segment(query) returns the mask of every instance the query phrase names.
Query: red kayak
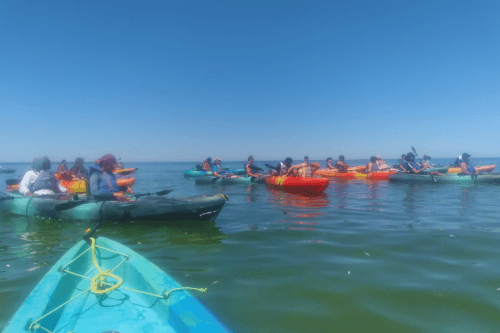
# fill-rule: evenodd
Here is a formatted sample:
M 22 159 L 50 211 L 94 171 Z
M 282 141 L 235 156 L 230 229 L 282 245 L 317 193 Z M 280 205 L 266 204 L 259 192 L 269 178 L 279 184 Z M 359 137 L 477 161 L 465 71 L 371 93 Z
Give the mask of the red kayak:
M 321 194 L 329 185 L 329 180 L 325 178 L 294 177 L 278 176 L 272 176 L 265 179 L 267 186 L 273 189 L 283 190 L 289 193 L 295 194 L 299 194 L 309 196 L 317 196 Z

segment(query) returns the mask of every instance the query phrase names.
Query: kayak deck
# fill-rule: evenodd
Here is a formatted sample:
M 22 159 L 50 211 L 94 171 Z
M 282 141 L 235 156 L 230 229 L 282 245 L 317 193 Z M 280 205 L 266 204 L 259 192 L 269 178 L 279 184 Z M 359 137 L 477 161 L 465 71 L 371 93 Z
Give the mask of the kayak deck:
M 53 267 L 35 288 L 15 314 L 3 333 L 33 332 L 28 327 L 34 328 L 38 325 L 52 332 L 80 332 L 99 333 L 109 330 L 122 333 L 149 332 L 230 332 L 223 324 L 193 296 L 182 287 L 171 277 L 146 259 L 130 249 L 114 241 L 102 237 L 97 239 L 94 250 L 89 245 L 82 241 L 69 250 Z M 111 270 L 116 277 L 106 277 L 101 284 L 91 289 L 91 280 L 104 270 Z M 118 285 L 116 289 L 103 292 L 104 289 L 111 289 Z M 188 288 L 204 292 L 206 289 Z M 43 332 L 40 327 L 35 332 Z M 95 262 L 92 260 L 95 251 Z M 123 281 L 120 286 L 119 279 Z

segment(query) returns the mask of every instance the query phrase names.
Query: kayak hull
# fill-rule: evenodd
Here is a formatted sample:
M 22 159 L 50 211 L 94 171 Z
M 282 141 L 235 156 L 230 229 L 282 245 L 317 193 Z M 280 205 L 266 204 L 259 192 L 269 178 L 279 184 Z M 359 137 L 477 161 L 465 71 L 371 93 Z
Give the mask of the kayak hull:
M 219 195 L 199 197 L 171 198 L 160 196 L 141 197 L 135 201 L 98 201 L 91 200 L 73 208 L 60 210 L 58 205 L 69 202 L 52 198 L 34 197 L 26 197 L 15 194 L 10 194 L 13 199 L 0 201 L 0 209 L 18 215 L 67 220 L 84 220 L 129 221 L 158 221 L 164 222 L 190 220 L 197 221 L 211 221 L 215 219 L 222 209 L 226 200 L 224 196 Z
M 265 180 L 264 178 L 246 177 L 223 177 L 225 178 L 217 177 L 211 177 L 207 176 L 205 177 L 200 177 L 195 179 L 195 183 L 198 185 L 250 185 L 259 183 L 263 183 Z
M 294 177 L 278 176 L 272 176 L 265 179 L 266 184 L 269 188 L 273 189 L 282 190 L 294 194 L 298 194 L 308 196 L 318 196 L 322 193 L 328 188 L 329 184 L 329 180 L 325 178 Z
M 491 172 L 495 167 L 495 165 L 490 165 L 486 166 L 478 166 L 474 168 L 478 171 Z M 463 170 L 459 167 L 452 167 L 448 169 L 448 173 L 461 173 L 462 171 Z
M 500 174 L 488 174 L 475 176 L 464 174 L 448 173 L 443 176 L 423 175 L 407 173 L 397 173 L 389 176 L 389 181 L 392 182 L 411 183 L 436 184 L 440 183 L 445 184 L 500 184 Z
M 69 250 L 49 271 L 37 285 L 11 319 L 3 332 L 8 333 L 30 333 L 29 327 L 32 323 L 62 304 L 69 302 L 58 310 L 37 322 L 40 326 L 53 332 L 118 332 L 122 333 L 171 332 L 229 332 L 228 328 L 209 310 L 189 292 L 185 290 L 174 291 L 167 297 L 160 298 L 125 289 L 127 288 L 150 293 L 156 295 L 162 295 L 174 289 L 182 287 L 177 281 L 146 259 L 127 247 L 104 237 L 96 239 L 95 253 L 98 264 L 103 271 L 114 269 L 113 273 L 124 281 L 117 289 L 98 295 L 89 290 L 91 278 L 99 274 L 92 260 L 92 251 L 85 252 L 90 246 L 82 240 Z M 87 277 L 87 279 L 68 273 L 68 271 Z M 115 283 L 115 278 L 107 278 L 108 282 Z M 71 299 L 81 293 L 83 294 L 72 301 Z M 43 332 L 40 328 L 35 333 Z
M 188 170 L 184 170 L 184 177 L 196 177 L 213 176 L 213 172 L 207 171 Z M 233 170 L 225 170 L 225 173 L 231 173 L 235 175 L 246 175 L 246 170 L 244 169 L 237 169 Z

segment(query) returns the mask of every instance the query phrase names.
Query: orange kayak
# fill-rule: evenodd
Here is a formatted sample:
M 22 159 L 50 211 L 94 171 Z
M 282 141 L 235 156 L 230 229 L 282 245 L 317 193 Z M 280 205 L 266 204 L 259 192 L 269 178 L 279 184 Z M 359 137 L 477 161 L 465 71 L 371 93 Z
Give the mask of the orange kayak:
M 335 174 L 338 173 L 338 169 L 336 168 L 332 168 L 334 169 L 323 169 L 317 170 L 314 174 L 316 175 L 328 177 L 335 177 Z M 366 166 L 357 166 L 353 167 L 349 167 L 348 169 L 349 173 L 354 172 L 352 173 L 359 172 L 363 172 L 366 170 Z
M 474 168 L 479 171 L 491 172 L 495 167 L 495 165 L 490 165 L 486 166 L 478 166 Z M 459 167 L 448 168 L 448 173 L 461 173 L 462 171 L 463 170 Z
M 116 174 L 124 175 L 132 173 L 136 170 L 138 169 L 136 168 L 126 168 L 121 169 L 117 169 L 113 170 L 113 173 Z
M 86 193 L 86 182 L 82 180 L 80 181 L 60 181 L 61 186 L 62 186 L 68 190 L 73 192 L 76 193 Z M 131 186 L 134 184 L 135 180 L 134 178 L 126 178 L 124 179 L 117 179 L 117 183 L 119 187 L 127 186 Z M 7 192 L 11 192 L 14 191 L 19 190 L 20 185 L 18 184 L 14 184 L 16 185 L 7 185 Z
M 375 172 L 368 174 L 356 172 L 339 173 L 339 172 L 327 170 L 318 170 L 313 174 L 320 175 L 324 177 L 332 177 L 342 179 L 362 179 L 383 180 L 387 180 L 390 175 L 397 172 L 391 172 L 385 171 Z M 324 171 L 320 173 L 319 171 Z
M 329 185 L 329 180 L 325 178 L 294 177 L 277 176 L 266 177 L 265 181 L 268 187 L 285 191 L 289 193 L 295 194 L 299 194 L 309 196 L 317 196 L 321 194 Z

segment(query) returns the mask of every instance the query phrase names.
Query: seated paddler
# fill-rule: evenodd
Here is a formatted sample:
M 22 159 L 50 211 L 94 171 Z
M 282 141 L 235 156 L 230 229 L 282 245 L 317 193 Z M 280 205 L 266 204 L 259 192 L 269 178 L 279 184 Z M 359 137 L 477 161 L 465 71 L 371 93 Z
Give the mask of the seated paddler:
M 458 160 L 460 168 L 462 169 L 462 173 L 467 174 L 477 174 L 481 171 L 475 169 L 475 167 L 474 166 L 470 164 L 470 156 L 468 153 L 464 153 L 461 155 L 461 159 Z
M 379 171 L 380 170 L 379 166 L 377 162 L 378 161 L 378 157 L 376 156 L 372 156 L 371 155 L 370 160 L 366 167 L 366 172 L 370 173 Z
M 27 195 L 31 194 L 36 195 L 53 195 L 68 192 L 65 188 L 61 186 L 59 182 L 51 171 L 51 162 L 46 156 L 41 158 L 37 158 L 33 161 L 31 170 L 25 174 L 20 184 L 20 193 Z
M 87 179 L 88 175 L 88 171 L 83 167 L 84 159 L 80 157 L 77 157 L 75 161 L 75 165 L 71 168 L 69 172 L 72 177 L 75 178 L 84 180 Z
M 274 176 L 283 176 L 287 174 L 288 173 L 288 169 L 292 166 L 293 161 L 291 157 L 287 157 L 284 162 L 280 162 L 273 171 L 272 174 Z
M 248 157 L 248 161 L 245 165 L 245 168 L 247 176 L 252 177 L 258 178 L 262 176 L 262 174 L 256 171 L 256 169 L 254 165 L 253 166 L 254 161 L 254 157 L 252 155 Z
M 212 170 L 212 159 L 209 157 L 202 161 L 202 169 L 203 171 L 207 171 L 211 172 Z
M 349 165 L 345 163 L 345 159 L 344 155 L 340 155 L 339 158 L 339 159 L 335 164 L 335 168 L 337 168 L 338 172 L 343 173 L 349 172 L 348 171 Z
M 95 197 L 106 199 L 112 198 L 123 201 L 128 200 L 124 193 L 120 191 L 116 178 L 112 171 L 117 167 L 116 158 L 111 154 L 107 154 L 96 160 L 96 164 L 89 166 L 89 182 L 90 194 Z
M 430 167 L 430 166 L 425 164 L 421 165 L 415 162 L 415 155 L 411 152 L 410 152 L 406 154 L 406 160 L 405 169 L 410 172 L 416 174 L 418 174 L 426 169 Z M 443 176 L 442 174 L 437 171 L 429 171 L 429 174 L 434 175 Z
M 332 162 L 333 161 L 332 157 L 328 157 L 326 160 L 326 168 L 329 169 L 334 169 L 334 165 L 333 167 Z
M 212 170 L 214 174 L 214 176 L 223 178 L 226 177 L 230 177 L 235 176 L 231 173 L 226 173 L 224 169 L 221 164 L 221 160 L 220 158 L 216 158 L 214 161 L 214 165 L 212 166 Z

